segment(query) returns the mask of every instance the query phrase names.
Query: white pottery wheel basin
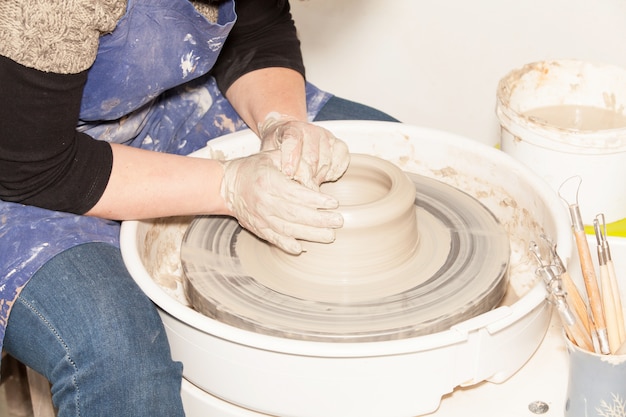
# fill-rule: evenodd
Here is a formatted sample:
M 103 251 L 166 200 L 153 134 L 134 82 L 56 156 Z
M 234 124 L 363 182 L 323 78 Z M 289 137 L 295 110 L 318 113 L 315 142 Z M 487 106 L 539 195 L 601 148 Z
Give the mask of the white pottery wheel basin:
M 535 265 L 528 255 L 528 243 L 544 233 L 553 238 L 563 259 L 569 261 L 572 249 L 570 228 L 566 209 L 556 194 L 539 178 L 511 157 L 495 149 L 453 134 L 397 123 L 354 121 L 336 121 L 321 124 L 347 143 L 351 152 L 373 155 L 392 162 L 403 170 L 433 178 L 465 191 L 486 206 L 503 224 L 511 239 L 511 258 L 509 264 L 510 287 L 501 306 L 453 326 L 449 330 L 412 338 L 380 342 L 334 343 L 294 340 L 254 333 L 217 322 L 189 308 L 180 297 L 179 283 L 181 274 L 178 251 L 189 218 L 123 222 L 121 238 L 122 253 L 132 276 L 158 307 L 167 330 L 174 359 L 183 361 L 185 379 L 212 396 L 254 413 L 286 417 L 409 417 L 435 411 L 442 397 L 458 386 L 469 386 L 483 381 L 502 382 L 522 367 L 539 345 L 550 321 L 551 309 L 545 301 L 545 290 L 534 274 Z M 258 138 L 246 130 L 214 140 L 194 157 L 232 158 L 258 151 Z M 197 417 L 207 415 L 197 410 Z

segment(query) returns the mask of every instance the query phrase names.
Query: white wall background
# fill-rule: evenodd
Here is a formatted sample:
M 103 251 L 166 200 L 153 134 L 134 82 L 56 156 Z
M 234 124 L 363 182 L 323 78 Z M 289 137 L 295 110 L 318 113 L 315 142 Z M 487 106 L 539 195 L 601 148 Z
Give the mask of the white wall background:
M 526 63 L 549 59 L 570 58 L 610 63 L 626 67 L 626 0 L 378 0 L 290 0 L 304 51 L 308 78 L 318 86 L 341 96 L 379 108 L 407 123 L 450 131 L 492 145 L 499 141 L 498 123 L 494 113 L 496 84 L 507 72 Z

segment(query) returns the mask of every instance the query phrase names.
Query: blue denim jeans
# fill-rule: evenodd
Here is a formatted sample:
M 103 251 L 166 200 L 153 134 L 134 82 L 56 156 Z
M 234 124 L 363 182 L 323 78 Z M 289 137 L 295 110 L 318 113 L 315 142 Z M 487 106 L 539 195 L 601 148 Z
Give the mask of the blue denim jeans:
M 119 249 L 103 243 L 91 243 L 77 246 L 58 255 L 44 265 L 31 279 L 22 291 L 11 312 L 4 341 L 4 348 L 16 358 L 48 378 L 52 385 L 53 401 L 58 410 L 58 417 L 175 417 L 184 416 L 180 395 L 182 365 L 172 361 L 168 343 L 161 320 L 153 303 L 143 294 L 125 268 Z M 373 120 L 398 121 L 392 117 L 373 108 L 333 96 L 321 110 L 315 120 Z
M 320 110 L 314 120 L 315 121 L 346 120 L 371 120 L 397 122 L 399 121 L 391 116 L 377 109 L 358 103 L 344 99 L 339 97 L 333 96 L 329 100 Z
M 56 256 L 41 268 L 25 286 L 11 312 L 5 337 L 5 349 L 16 358 L 47 377 L 52 383 L 53 402 L 58 409 L 58 417 L 159 417 L 173 417 L 184 416 L 180 394 L 182 365 L 171 360 L 169 346 L 163 326 L 155 307 L 135 283 L 125 268 L 119 249 L 107 244 L 91 243 L 74 247 Z

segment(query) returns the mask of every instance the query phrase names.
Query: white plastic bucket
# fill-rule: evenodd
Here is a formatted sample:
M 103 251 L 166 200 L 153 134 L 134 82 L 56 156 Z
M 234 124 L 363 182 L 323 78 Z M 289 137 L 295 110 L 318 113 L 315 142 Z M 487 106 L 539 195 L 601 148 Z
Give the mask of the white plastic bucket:
M 523 163 L 547 182 L 562 197 L 564 205 L 578 202 L 585 224 L 591 224 L 596 215 L 603 213 L 608 224 L 626 219 L 626 189 L 622 182 L 626 175 L 626 69 L 609 65 L 570 60 L 558 60 L 532 63 L 510 72 L 498 83 L 496 113 L 501 125 L 501 149 Z M 554 106 L 562 110 L 578 107 L 582 110 L 592 108 L 623 119 L 612 126 L 605 121 L 596 123 L 591 127 L 582 127 L 548 118 L 533 117 L 528 114 L 539 109 Z M 579 177 L 580 186 L 577 195 L 571 192 L 571 177 Z M 567 194 L 562 187 L 567 181 Z

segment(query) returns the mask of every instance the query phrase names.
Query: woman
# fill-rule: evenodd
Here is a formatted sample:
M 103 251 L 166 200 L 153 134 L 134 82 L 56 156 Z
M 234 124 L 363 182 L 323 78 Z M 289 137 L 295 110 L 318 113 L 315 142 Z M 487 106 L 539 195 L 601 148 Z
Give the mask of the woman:
M 335 97 L 306 83 L 296 31 L 286 1 L 258 0 L 191 2 L 184 0 L 66 0 L 51 2 L 8 0 L 0 3 L 0 153 L 0 265 L 4 268 L 1 280 L 0 338 L 8 352 L 49 379 L 58 416 L 183 416 L 180 394 L 181 365 L 172 361 L 163 327 L 153 305 L 136 286 L 122 263 L 118 244 L 119 220 L 179 215 L 217 214 L 234 216 L 245 228 L 290 253 L 302 251 L 298 240 L 331 242 L 343 218 L 332 210 L 338 201 L 319 192 L 319 184 L 339 178 L 350 162 L 346 145 L 330 133 L 308 121 L 335 119 L 393 119 L 377 111 Z M 262 153 L 230 161 L 208 160 L 181 156 L 205 146 L 209 139 L 248 127 L 260 136 Z

